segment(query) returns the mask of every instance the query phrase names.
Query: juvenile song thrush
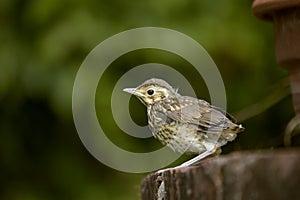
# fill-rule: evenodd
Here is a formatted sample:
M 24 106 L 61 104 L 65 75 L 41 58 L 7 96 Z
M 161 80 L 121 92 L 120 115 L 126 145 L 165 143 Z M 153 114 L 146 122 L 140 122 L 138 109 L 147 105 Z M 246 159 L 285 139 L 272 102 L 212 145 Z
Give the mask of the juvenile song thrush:
M 235 139 L 238 133 L 244 130 L 241 124 L 239 126 L 234 118 L 223 110 L 210 104 L 206 101 L 188 96 L 182 96 L 171 86 L 166 81 L 159 79 L 153 78 L 146 81 L 136 88 L 125 88 L 124 91 L 134 95 L 147 107 L 148 123 L 153 136 L 163 144 L 180 153 L 187 153 L 197 154 L 199 155 L 179 166 L 189 166 L 195 164 L 204 158 L 210 155 L 216 155 L 222 152 L 221 151 L 220 147 Z

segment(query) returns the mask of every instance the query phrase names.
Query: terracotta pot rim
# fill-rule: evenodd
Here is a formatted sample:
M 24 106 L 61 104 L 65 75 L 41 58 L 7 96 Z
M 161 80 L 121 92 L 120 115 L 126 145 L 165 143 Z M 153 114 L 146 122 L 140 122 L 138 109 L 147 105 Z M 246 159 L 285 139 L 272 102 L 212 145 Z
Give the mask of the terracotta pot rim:
M 273 17 L 273 13 L 280 10 L 298 7 L 300 10 L 300 0 L 254 0 L 253 4 L 252 5 L 252 10 L 255 16 L 261 19 L 269 21 L 272 21 Z

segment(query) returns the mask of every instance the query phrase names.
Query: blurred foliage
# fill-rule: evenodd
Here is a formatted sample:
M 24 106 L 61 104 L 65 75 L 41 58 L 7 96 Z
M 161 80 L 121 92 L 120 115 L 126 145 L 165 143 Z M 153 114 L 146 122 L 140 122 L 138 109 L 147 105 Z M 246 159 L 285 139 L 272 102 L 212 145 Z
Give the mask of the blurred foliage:
M 73 123 L 71 107 L 71 98 L 74 79 L 81 63 L 85 57 L 97 44 L 116 33 L 136 27 L 155 26 L 170 28 L 189 35 L 205 47 L 218 66 L 225 83 L 229 112 L 237 111 L 254 103 L 265 97 L 269 93 L 274 93 L 271 86 L 288 74 L 275 64 L 273 29 L 272 25 L 256 19 L 251 12 L 251 0 L 243 1 L 235 0 L 215 2 L 207 0 L 200 1 L 192 0 L 185 1 L 173 0 L 160 1 L 156 0 L 148 1 L 109 1 L 101 0 L 97 1 L 45 0 L 41 1 L 23 0 L 1 0 L 0 5 L 0 22 L 1 26 L 0 37 L 0 64 L 1 68 L 0 79 L 0 155 L 1 161 L 0 165 L 1 175 L 0 199 L 6 200 L 65 199 L 85 200 L 94 199 L 139 199 L 139 184 L 144 174 L 128 174 L 116 171 L 101 164 L 86 151 L 78 136 Z M 111 90 L 119 77 L 135 65 L 155 60 L 175 67 L 182 64 L 185 75 L 195 88 L 199 97 L 207 99 L 208 94 L 199 77 L 195 77 L 192 72 L 183 61 L 168 53 L 145 51 L 138 51 L 125 55 L 110 66 L 97 87 L 105 97 L 96 96 L 99 121 L 112 133 L 109 137 L 120 146 L 135 151 L 144 151 L 159 147 L 159 143 L 152 139 L 141 140 L 126 136 L 117 128 L 109 109 Z M 243 122 L 247 130 L 234 141 L 224 148 L 225 153 L 234 150 L 273 148 L 282 146 L 283 130 L 293 114 L 291 98 L 285 98 L 276 105 L 261 114 Z M 145 109 L 136 99 L 131 99 L 130 108 L 135 107 L 139 109 L 130 109 L 133 119 L 140 124 L 147 124 Z

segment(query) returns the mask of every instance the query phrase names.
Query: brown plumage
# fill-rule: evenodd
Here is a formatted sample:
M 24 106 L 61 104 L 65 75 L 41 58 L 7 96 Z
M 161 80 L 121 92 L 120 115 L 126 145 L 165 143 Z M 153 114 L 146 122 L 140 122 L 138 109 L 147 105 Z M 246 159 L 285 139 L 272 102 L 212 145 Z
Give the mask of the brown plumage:
M 153 78 L 146 81 L 136 88 L 127 88 L 123 90 L 136 96 L 143 104 L 147 106 L 147 110 L 149 127 L 155 138 L 159 140 L 163 144 L 168 146 L 175 151 L 182 153 L 187 153 L 198 154 L 200 155 L 182 164 L 182 166 L 192 165 L 209 155 L 221 153 L 220 147 L 224 145 L 229 141 L 234 140 L 239 132 L 243 131 L 244 129 L 241 125 L 237 125 L 235 120 L 232 116 L 221 109 L 211 105 L 207 102 L 203 100 L 187 96 L 182 96 L 164 80 Z

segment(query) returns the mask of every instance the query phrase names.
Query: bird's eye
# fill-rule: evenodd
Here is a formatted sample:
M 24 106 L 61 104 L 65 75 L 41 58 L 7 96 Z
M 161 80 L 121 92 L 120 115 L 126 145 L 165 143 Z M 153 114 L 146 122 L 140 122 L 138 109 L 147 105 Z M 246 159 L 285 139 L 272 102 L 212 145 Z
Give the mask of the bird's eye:
M 148 95 L 150 96 L 154 94 L 154 90 L 152 89 L 148 89 L 147 92 Z

